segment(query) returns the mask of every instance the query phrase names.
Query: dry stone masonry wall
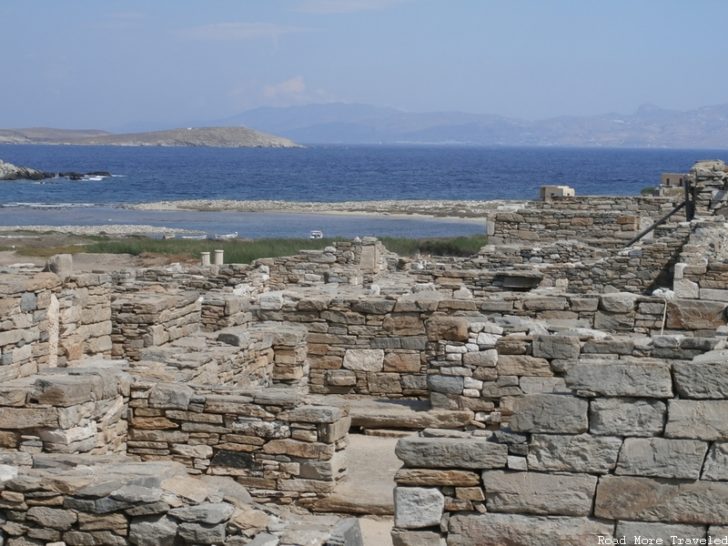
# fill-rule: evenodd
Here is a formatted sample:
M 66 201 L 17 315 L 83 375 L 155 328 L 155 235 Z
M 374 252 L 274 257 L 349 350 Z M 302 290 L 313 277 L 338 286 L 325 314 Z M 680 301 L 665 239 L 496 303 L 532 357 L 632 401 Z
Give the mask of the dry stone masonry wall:
M 471 258 L 397 257 L 369 238 L 247 265 L 176 266 L 102 274 L 73 275 L 65 258 L 50 264 L 59 275 L 19 269 L 0 275 L 0 544 L 91 544 L 297 544 L 304 535 L 314 544 L 359 544 L 356 525 L 334 516 L 307 515 L 347 477 L 350 427 L 419 429 L 420 433 L 398 441 L 397 454 L 404 465 L 396 474 L 394 543 L 398 545 L 600 544 L 631 536 L 703 538 L 728 535 L 728 433 L 724 417 L 728 404 L 727 354 L 728 258 L 723 211 L 724 170 L 704 166 L 694 171 L 699 217 L 689 223 L 676 216 L 644 240 L 625 250 L 626 241 L 676 204 L 671 198 L 554 197 L 547 202 L 519 204 L 488 219 L 494 234 L 490 245 Z M 428 408 L 405 419 L 383 413 L 376 399 Z

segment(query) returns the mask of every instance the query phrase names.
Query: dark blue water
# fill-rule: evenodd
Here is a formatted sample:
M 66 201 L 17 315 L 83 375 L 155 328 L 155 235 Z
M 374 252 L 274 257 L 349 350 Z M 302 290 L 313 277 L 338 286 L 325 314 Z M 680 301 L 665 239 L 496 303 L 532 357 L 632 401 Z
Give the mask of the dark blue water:
M 110 171 L 116 176 L 99 181 L 0 182 L 0 225 L 141 223 L 222 233 L 236 231 L 246 237 L 299 236 L 313 229 L 323 229 L 326 235 L 406 235 L 441 236 L 482 232 L 482 225 L 379 218 L 349 218 L 307 215 L 196 213 L 144 213 L 115 208 L 119 204 L 187 199 L 287 200 L 328 202 L 352 200 L 423 199 L 535 199 L 542 184 L 566 184 L 575 188 L 578 195 L 636 195 L 643 187 L 658 185 L 661 171 L 687 171 L 697 159 L 726 159 L 726 150 L 661 150 L 368 146 L 324 146 L 295 149 L 148 148 L 0 145 L 0 160 L 48 171 Z M 37 205 L 51 205 L 51 209 L 39 210 Z M 59 209 L 58 204 L 74 204 Z M 95 205 L 82 208 L 78 204 Z
M 142 148 L 54 146 L 0 146 L 0 159 L 48 171 L 83 171 L 106 170 L 123 177 L 94 182 L 55 181 L 47 183 L 5 182 L 0 185 L 0 203 L 73 203 L 85 202 L 111 204 L 180 199 L 279 199 L 297 201 L 324 201 L 402 199 L 535 199 L 542 184 L 565 184 L 575 187 L 577 194 L 637 194 L 644 186 L 657 184 L 662 171 L 687 171 L 696 159 L 726 158 L 727 151 L 524 148 L 335 146 L 296 149 Z

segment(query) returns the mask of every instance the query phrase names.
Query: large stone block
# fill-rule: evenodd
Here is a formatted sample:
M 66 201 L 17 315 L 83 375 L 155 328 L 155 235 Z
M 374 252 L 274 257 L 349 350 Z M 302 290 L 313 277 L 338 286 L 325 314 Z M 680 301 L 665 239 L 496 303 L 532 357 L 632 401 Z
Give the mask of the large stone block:
M 639 296 L 636 294 L 625 292 L 616 292 L 602 295 L 600 299 L 599 308 L 605 311 L 613 313 L 628 313 L 634 311 L 635 303 Z
M 728 355 L 723 351 L 711 351 L 694 358 L 692 362 L 676 362 L 673 366 L 674 379 L 677 391 L 682 398 L 715 399 L 728 398 Z
M 511 428 L 518 432 L 579 434 L 586 431 L 588 427 L 588 402 L 572 396 L 549 394 L 536 394 L 524 396 L 516 400 L 511 421 Z
M 699 539 L 704 539 L 706 530 L 704 526 L 676 524 L 638 522 L 618 522 L 615 533 L 615 538 L 620 539 L 624 537 L 626 541 L 622 544 L 631 545 L 657 544 L 670 545 L 678 543 L 671 537 L 677 537 L 681 539 L 691 539 L 695 541 L 687 544 L 700 544 Z
M 460 376 L 428 375 L 427 378 L 427 385 L 429 390 L 433 392 L 445 394 L 462 394 L 464 386 L 464 378 Z
M 612 537 L 613 525 L 585 518 L 565 517 L 548 517 L 487 513 L 481 514 L 453 515 L 449 521 L 448 546 L 542 546 L 546 545 L 571 546 L 599 546 L 599 537 Z
M 693 330 L 699 330 L 703 329 L 714 330 L 726 323 L 725 313 L 726 303 L 694 300 L 676 300 L 678 301 L 668 303 L 667 321 L 666 326 L 670 329 Z
M 663 480 L 630 476 L 606 476 L 600 478 L 596 497 L 595 516 L 615 520 L 646 521 L 661 521 L 694 524 L 728 524 L 728 483 L 703 481 L 691 482 L 668 482 Z
M 382 349 L 347 349 L 343 361 L 343 367 L 350 370 L 363 371 L 369 371 L 375 372 L 383 370 L 384 352 Z
M 615 467 L 622 442 L 621 438 L 598 436 L 593 436 L 588 434 L 572 435 L 550 435 L 534 434 L 529 445 L 527 460 L 529 470 L 602 474 L 608 473 Z
M 703 472 L 701 478 L 705 480 L 728 480 L 728 443 L 716 443 L 711 447 L 705 462 Z
M 435 526 L 439 525 L 443 513 L 445 501 L 444 497 L 438 489 L 434 488 L 400 487 L 396 487 L 394 493 L 395 517 L 395 526 L 404 529 L 415 529 Z
M 186 410 L 193 395 L 192 389 L 186 385 L 179 383 L 156 383 L 150 392 L 149 399 L 149 406 L 153 408 L 175 409 Z
M 435 315 L 426 322 L 426 326 L 427 336 L 430 341 L 467 341 L 469 336 L 468 327 L 469 325 L 468 320 L 462 317 L 455 317 L 444 315 Z
M 421 468 L 489 469 L 505 467 L 507 460 L 507 446 L 495 443 L 479 438 L 414 438 L 402 438 L 397 444 L 395 452 L 406 467 Z
M 661 362 L 625 363 L 618 361 L 593 362 L 585 361 L 567 369 L 565 378 L 567 386 L 575 390 L 588 395 L 641 397 L 646 398 L 668 398 L 672 396 L 672 380 L 669 365 Z
M 59 427 L 59 414 L 57 409 L 52 407 L 24 408 L 12 407 L 10 408 L 3 408 L 0 412 L 0 429 L 12 429 L 10 430 L 44 427 Z
M 663 401 L 626 398 L 608 398 L 591 400 L 590 413 L 590 433 L 600 435 L 639 436 L 653 436 L 662 433 L 667 407 Z
M 570 336 L 536 336 L 533 340 L 533 345 L 532 349 L 534 357 L 540 357 L 550 359 L 572 360 L 577 359 L 580 353 L 580 343 L 578 337 Z
M 728 440 L 728 420 L 726 416 L 728 412 L 728 400 L 670 400 L 668 408 L 668 418 L 665 430 L 665 437 L 684 438 L 706 440 Z
M 500 376 L 534 376 L 547 377 L 553 375 L 548 361 L 543 358 L 538 358 L 525 355 L 499 355 L 497 363 L 497 371 Z
M 508 472 L 500 470 L 483 471 L 483 482 L 486 493 L 486 506 L 490 512 L 510 512 L 549 515 L 585 516 L 590 514 L 597 484 L 597 477 L 586 474 L 551 474 L 532 472 Z
M 696 480 L 700 477 L 700 473 L 708 446 L 706 442 L 687 440 L 659 438 L 627 438 L 619 455 L 619 459 L 615 474 Z

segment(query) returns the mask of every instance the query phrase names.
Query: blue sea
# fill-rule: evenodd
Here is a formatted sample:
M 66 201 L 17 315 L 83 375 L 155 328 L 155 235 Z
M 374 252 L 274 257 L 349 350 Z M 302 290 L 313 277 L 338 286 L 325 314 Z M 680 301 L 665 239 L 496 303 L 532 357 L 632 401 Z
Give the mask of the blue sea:
M 115 176 L 98 181 L 54 180 L 40 183 L 24 181 L 0 183 L 0 225 L 139 223 L 223 233 L 237 231 L 245 237 L 299 236 L 317 228 L 332 236 L 399 235 L 444 236 L 482 232 L 483 226 L 471 223 L 384 218 L 255 213 L 140 212 L 119 208 L 123 204 L 168 200 L 197 199 L 281 200 L 329 202 L 355 200 L 419 199 L 535 199 L 542 184 L 566 184 L 575 188 L 578 195 L 636 195 L 643 187 L 658 185 L 661 171 L 687 171 L 697 159 L 728 159 L 726 150 L 693 150 L 443 147 L 409 146 L 314 146 L 297 149 L 249 149 L 0 145 L 0 160 L 48 171 L 110 171 Z

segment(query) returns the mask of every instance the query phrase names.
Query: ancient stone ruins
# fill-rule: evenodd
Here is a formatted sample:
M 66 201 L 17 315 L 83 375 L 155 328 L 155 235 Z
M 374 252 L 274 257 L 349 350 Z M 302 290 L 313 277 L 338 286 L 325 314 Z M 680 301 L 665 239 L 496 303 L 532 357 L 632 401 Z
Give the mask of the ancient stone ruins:
M 487 220 L 491 242 L 471 259 L 400 258 L 372 238 L 252 264 L 129 270 L 108 274 L 75 274 L 67 256 L 55 257 L 48 273 L 21 267 L 4 270 L 0 283 L 0 545 L 24 545 L 361 544 L 360 524 L 351 514 L 385 513 L 394 499 L 393 544 L 400 546 L 543 545 L 636 544 L 638 539 L 726 537 L 728 531 L 728 231 L 725 215 L 728 174 L 721 163 L 698 163 L 688 177 L 689 191 L 669 187 L 657 197 L 558 197 L 493 212 Z M 353 453 L 362 438 L 391 438 L 400 465 L 390 489 L 368 506 L 340 493 L 356 475 Z M 689 223 L 679 211 L 633 245 L 625 246 L 642 230 L 673 209 L 689 192 L 696 215 Z

